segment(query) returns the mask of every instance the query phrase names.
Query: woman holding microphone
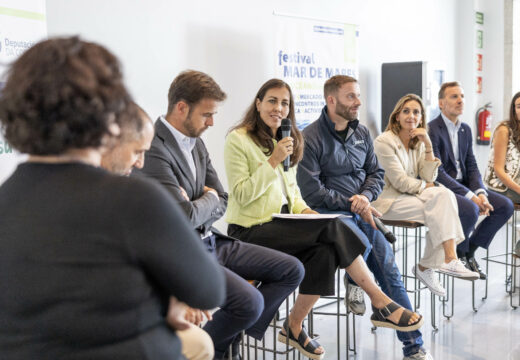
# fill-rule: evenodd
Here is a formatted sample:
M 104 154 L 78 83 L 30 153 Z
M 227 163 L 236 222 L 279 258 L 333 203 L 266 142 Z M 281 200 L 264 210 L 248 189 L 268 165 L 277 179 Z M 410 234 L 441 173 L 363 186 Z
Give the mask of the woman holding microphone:
M 278 79 L 271 79 L 262 85 L 241 122 L 228 134 L 225 145 L 225 162 L 230 190 L 226 219 L 229 224 L 228 234 L 242 240 L 288 253 L 298 258 L 304 265 L 306 273 L 299 289 L 299 294 L 278 338 L 282 342 L 288 342 L 305 355 L 313 359 L 321 359 L 326 351 L 314 340 L 309 339 L 302 322 L 320 296 L 334 294 L 334 274 L 338 267 L 345 268 L 354 281 L 362 287 L 370 297 L 374 313 L 371 319 L 376 326 L 393 328 L 402 331 L 417 330 L 423 323 L 422 316 L 405 309 L 388 298 L 374 282 L 362 257 L 365 246 L 357 234 L 338 219 L 323 218 L 313 220 L 272 218 L 272 213 L 309 214 L 318 214 L 307 206 L 301 196 L 296 180 L 296 166 L 302 157 L 303 139 L 295 123 L 293 98 L 289 85 Z M 283 118 L 291 119 L 291 136 L 282 138 L 280 127 Z M 282 163 L 289 156 L 290 168 L 285 173 Z

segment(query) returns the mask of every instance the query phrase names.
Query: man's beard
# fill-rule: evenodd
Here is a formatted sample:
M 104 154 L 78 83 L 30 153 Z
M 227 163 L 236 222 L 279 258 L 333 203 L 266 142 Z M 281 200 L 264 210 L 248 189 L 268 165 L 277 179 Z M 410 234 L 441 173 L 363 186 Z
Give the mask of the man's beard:
M 353 121 L 357 119 L 357 112 L 353 115 L 354 114 L 350 111 L 353 106 L 347 106 L 338 101 L 337 102 L 336 108 L 335 110 L 335 114 L 343 118 L 348 121 Z
M 191 115 L 192 114 L 188 114 L 188 116 L 184 122 L 183 125 L 187 133 L 188 137 L 190 137 L 195 138 L 200 136 L 206 129 L 205 127 L 201 129 L 197 130 L 193 125 Z

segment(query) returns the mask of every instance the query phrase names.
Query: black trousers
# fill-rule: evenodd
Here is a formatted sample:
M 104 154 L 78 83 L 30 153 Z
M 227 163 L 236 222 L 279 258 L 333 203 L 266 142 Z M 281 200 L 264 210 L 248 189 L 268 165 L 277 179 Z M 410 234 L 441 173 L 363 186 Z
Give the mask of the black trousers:
M 300 285 L 299 291 L 303 294 L 326 296 L 334 294 L 335 290 L 334 276 L 338 266 L 346 269 L 358 256 L 363 254 L 366 248 L 363 242 L 358 235 L 338 218 L 333 219 L 299 220 L 291 219 L 274 219 L 270 222 L 248 228 L 233 224 L 228 225 L 228 234 L 243 241 L 281 251 L 294 256 L 303 263 L 305 270 L 305 276 Z
M 274 250 L 235 240 L 215 233 L 213 236 L 216 247 L 216 256 L 223 268 L 226 279 L 226 300 L 219 310 L 213 314 L 213 320 L 206 323 L 204 329 L 212 338 L 215 348 L 215 358 L 223 358 L 230 344 L 238 345 L 240 331 L 244 330 L 249 335 L 259 340 L 263 337 L 268 326 L 284 299 L 295 290 L 303 278 L 304 270 L 302 265 L 296 258 Z M 244 279 L 259 280 L 261 284 L 257 289 Z

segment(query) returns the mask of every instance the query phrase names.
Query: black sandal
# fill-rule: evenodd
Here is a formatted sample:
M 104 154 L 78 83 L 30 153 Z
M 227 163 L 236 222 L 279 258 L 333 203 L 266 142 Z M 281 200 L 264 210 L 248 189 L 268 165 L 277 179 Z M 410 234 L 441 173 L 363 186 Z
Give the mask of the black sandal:
M 287 318 L 282 326 L 286 333 L 285 335 L 280 331 L 278 335 L 278 341 L 289 345 L 294 347 L 306 357 L 316 360 L 320 360 L 325 356 L 325 351 L 320 354 L 315 353 L 316 349 L 321 346 L 316 340 L 311 339 L 306 346 L 303 345 L 309 337 L 304 326 L 302 326 L 302 329 L 297 339 L 293 336 L 292 332 L 289 328 Z
M 402 307 L 394 302 L 392 302 L 380 309 L 375 308 L 372 304 L 373 315 L 372 313 L 371 320 L 372 324 L 377 327 L 385 327 L 394 329 L 400 331 L 404 332 L 408 332 L 413 331 L 419 329 L 423 325 L 424 321 L 422 314 L 417 321 L 411 324 L 408 323 L 410 319 L 413 314 L 413 312 L 405 308 L 397 324 L 387 319 L 387 317 L 400 308 Z

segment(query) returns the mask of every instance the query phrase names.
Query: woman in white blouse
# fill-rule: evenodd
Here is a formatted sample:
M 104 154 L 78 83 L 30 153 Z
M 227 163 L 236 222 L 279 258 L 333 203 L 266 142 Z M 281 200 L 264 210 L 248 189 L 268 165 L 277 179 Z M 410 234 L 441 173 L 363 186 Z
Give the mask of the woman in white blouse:
M 451 191 L 435 182 L 438 168 L 441 164 L 440 160 L 434 157 L 431 142 L 427 132 L 424 107 L 420 97 L 409 93 L 399 100 L 390 116 L 389 122 L 385 132 L 376 138 L 374 145 L 375 152 L 381 165 L 385 171 L 385 185 L 382 193 L 372 205 L 383 214 L 383 219 L 417 221 L 427 226 L 425 253 L 417 266 L 412 269 L 416 276 L 436 295 L 444 297 L 446 292 L 435 275 L 434 270 L 469 280 L 479 279 L 479 274 L 468 270 L 456 256 L 456 245 L 464 240 L 464 233 L 459 219 L 456 198 Z

